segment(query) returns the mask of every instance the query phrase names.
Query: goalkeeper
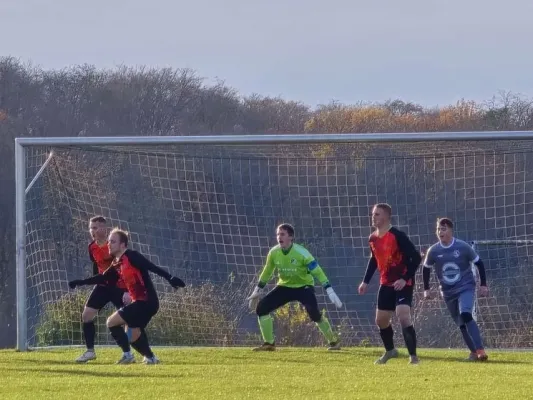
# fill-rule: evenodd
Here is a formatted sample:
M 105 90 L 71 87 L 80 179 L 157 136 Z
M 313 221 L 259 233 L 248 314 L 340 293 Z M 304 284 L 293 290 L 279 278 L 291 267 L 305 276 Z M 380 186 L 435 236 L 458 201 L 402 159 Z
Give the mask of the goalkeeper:
M 254 348 L 254 351 L 275 351 L 273 327 L 273 317 L 269 314 L 282 306 L 292 301 L 298 301 L 304 306 L 311 320 L 315 322 L 329 344 L 328 350 L 340 350 L 340 344 L 337 336 L 333 331 L 327 318 L 320 313 L 314 289 L 314 282 L 315 278 L 322 284 L 331 301 L 338 308 L 342 308 L 342 303 L 334 291 L 321 267 L 307 249 L 293 242 L 294 234 L 294 228 L 289 224 L 282 224 L 277 227 L 277 238 L 278 244 L 269 251 L 264 268 L 259 278 L 258 284 L 251 295 L 247 298 L 250 308 L 257 313 L 261 332 L 264 342 L 261 346 Z M 276 287 L 260 300 L 261 292 L 271 278 L 277 268 L 279 278 Z

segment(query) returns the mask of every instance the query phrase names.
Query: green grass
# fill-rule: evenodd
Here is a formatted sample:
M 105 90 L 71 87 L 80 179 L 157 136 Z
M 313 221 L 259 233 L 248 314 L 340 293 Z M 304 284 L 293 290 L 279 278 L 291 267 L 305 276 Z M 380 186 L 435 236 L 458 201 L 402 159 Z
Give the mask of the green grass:
M 405 355 L 384 365 L 372 365 L 382 350 L 366 348 L 353 348 L 334 353 L 321 349 L 281 348 L 272 353 L 255 353 L 243 348 L 193 349 L 155 349 L 162 363 L 158 365 L 113 365 L 121 354 L 115 348 L 98 349 L 98 359 L 85 365 L 78 365 L 72 361 L 81 353 L 80 349 L 45 350 L 23 353 L 12 351 L 0 351 L 0 399 L 48 400 L 77 399 L 267 399 L 426 399 L 524 399 L 533 397 L 533 354 L 527 353 L 489 352 L 491 359 L 486 363 L 471 363 L 460 361 L 466 356 L 465 352 L 441 350 L 420 350 L 421 365 L 409 367 Z

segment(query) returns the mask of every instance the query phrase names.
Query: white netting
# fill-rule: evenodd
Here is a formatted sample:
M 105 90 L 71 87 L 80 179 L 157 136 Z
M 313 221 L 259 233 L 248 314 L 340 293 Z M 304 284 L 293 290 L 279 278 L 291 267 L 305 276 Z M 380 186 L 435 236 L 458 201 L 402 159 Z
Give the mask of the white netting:
M 533 141 L 483 142 L 371 144 L 208 146 L 201 145 L 58 148 L 51 163 L 27 196 L 27 257 L 28 339 L 30 346 L 82 344 L 80 315 L 88 291 L 68 291 L 67 280 L 89 275 L 91 270 L 87 254 L 89 217 L 102 214 L 114 224 L 131 232 L 132 245 L 155 263 L 183 278 L 190 286 L 184 291 L 175 292 L 164 282 L 154 277 L 161 299 L 161 309 L 148 328 L 154 345 L 240 345 L 260 342 L 256 319 L 247 309 L 245 298 L 254 287 L 269 247 L 274 244 L 274 227 L 281 222 L 294 223 L 298 242 L 306 246 L 317 258 L 346 306 L 339 311 L 329 304 L 321 288 L 317 288 L 320 303 L 347 346 L 379 342 L 374 316 L 377 276 L 373 281 L 370 293 L 363 297 L 356 294 L 367 263 L 370 207 L 377 202 L 388 201 L 394 208 L 394 223 L 408 234 L 422 252 L 435 242 L 434 227 L 437 216 L 447 216 L 455 220 L 457 236 L 467 241 L 492 240 L 496 242 L 477 247 L 486 264 L 492 296 L 480 302 L 479 319 L 489 347 L 531 347 L 530 331 L 533 327 L 532 263 L 529 242 L 516 242 L 531 237 L 533 215 Z M 444 308 L 442 300 L 421 301 L 421 278 L 418 274 L 414 313 L 419 341 L 421 346 L 461 346 L 460 335 Z M 275 326 L 278 344 L 311 345 L 322 343 L 320 334 L 296 306 L 278 311 Z M 28 183 L 48 156 L 49 148 L 29 147 L 26 153 Z M 103 323 L 111 309 L 105 309 L 99 318 L 97 343 L 112 343 Z

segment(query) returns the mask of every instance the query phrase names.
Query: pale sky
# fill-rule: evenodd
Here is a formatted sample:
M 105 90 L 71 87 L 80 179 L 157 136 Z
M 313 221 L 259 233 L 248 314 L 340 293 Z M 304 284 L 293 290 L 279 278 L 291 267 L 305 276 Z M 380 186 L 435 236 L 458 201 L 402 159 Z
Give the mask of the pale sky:
M 46 68 L 61 68 L 75 64 L 93 64 L 99 67 L 113 67 L 120 64 L 182 68 L 189 67 L 210 80 L 220 78 L 244 95 L 256 93 L 301 101 L 312 106 L 336 100 L 345 103 L 364 101 L 381 101 L 398 98 L 428 106 L 447 105 L 463 98 L 480 101 L 489 99 L 501 89 L 533 97 L 533 0 L 403 0 L 352 1 L 284 0 L 257 1 L 251 0 L 150 0 L 94 0 L 90 1 L 62 0 L 0 0 L 0 56 L 10 55 Z

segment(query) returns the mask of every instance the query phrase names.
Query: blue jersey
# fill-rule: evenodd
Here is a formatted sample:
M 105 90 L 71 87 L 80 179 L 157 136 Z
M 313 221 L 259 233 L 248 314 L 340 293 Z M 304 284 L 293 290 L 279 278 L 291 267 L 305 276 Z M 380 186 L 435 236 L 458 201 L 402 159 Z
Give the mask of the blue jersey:
M 424 262 L 424 267 L 434 269 L 441 286 L 441 289 L 445 298 L 453 297 L 466 290 L 471 290 L 475 288 L 476 283 L 472 264 L 478 261 L 479 257 L 473 248 L 465 242 L 453 237 L 452 242 L 449 246 L 444 246 L 439 242 L 430 247 L 426 255 Z

